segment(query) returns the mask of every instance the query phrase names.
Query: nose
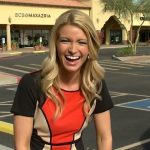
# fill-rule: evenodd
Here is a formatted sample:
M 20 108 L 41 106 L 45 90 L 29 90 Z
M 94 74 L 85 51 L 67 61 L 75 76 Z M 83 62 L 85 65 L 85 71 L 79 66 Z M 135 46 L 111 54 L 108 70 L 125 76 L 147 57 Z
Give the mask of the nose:
M 77 52 L 77 47 L 76 43 L 72 43 L 69 48 L 68 51 L 73 54 Z

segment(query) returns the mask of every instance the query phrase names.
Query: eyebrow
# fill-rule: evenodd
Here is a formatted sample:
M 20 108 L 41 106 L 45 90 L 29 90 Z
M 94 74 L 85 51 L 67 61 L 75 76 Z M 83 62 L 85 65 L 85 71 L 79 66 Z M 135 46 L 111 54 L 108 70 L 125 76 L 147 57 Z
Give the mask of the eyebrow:
M 67 39 L 71 39 L 69 37 L 61 36 L 59 36 L 59 39 L 64 39 L 62 38 Z M 81 40 L 87 41 L 87 39 L 78 39 L 78 41 Z

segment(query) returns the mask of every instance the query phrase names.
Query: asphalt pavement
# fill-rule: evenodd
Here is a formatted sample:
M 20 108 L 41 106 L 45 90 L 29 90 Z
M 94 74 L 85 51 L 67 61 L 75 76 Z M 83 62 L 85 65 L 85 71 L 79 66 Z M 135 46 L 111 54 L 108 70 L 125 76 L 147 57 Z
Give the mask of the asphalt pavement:
M 142 51 L 139 47 L 140 51 L 139 49 L 139 55 L 135 56 L 118 57 L 117 57 L 113 55 L 112 56 L 113 59 L 117 59 L 116 60 L 125 62 L 130 63 L 150 63 L 150 47 L 148 52 Z M 44 53 L 48 52 L 48 48 L 45 48 L 41 50 L 34 50 L 34 48 L 32 47 L 30 48 L 20 48 L 14 51 L 4 51 L 0 50 L 0 60 L 4 59 L 4 58 L 16 56 L 24 54 L 33 53 L 33 54 Z M 5 85 L 18 83 L 19 79 L 18 76 L 15 76 L 11 74 L 7 74 L 0 71 L 0 86 Z M 116 49 L 124 47 L 127 47 L 124 45 L 113 45 L 105 46 L 107 45 L 103 45 L 102 44 L 101 49 L 106 49 L 104 50 L 108 51 L 108 49 Z
M 117 49 L 125 45 L 117 45 L 105 46 L 101 46 L 102 64 L 107 61 L 110 61 L 109 65 L 113 65 L 115 67 L 120 65 L 120 69 L 117 71 L 111 71 L 107 70 L 107 81 L 115 106 L 111 112 L 113 120 L 112 119 L 113 134 L 115 141 L 115 150 L 149 150 L 149 148 L 145 148 L 145 144 L 143 147 L 143 143 L 150 144 L 149 133 L 149 126 L 148 122 L 149 118 L 149 111 L 143 111 L 143 104 L 148 104 L 150 96 L 147 96 L 149 92 L 149 84 L 147 84 L 149 80 L 149 71 L 150 57 L 150 47 L 138 47 L 138 56 L 123 57 L 119 57 L 113 58 L 117 60 L 112 59 L 113 54 L 117 51 Z M 22 60 L 25 55 L 26 61 L 22 61 L 22 65 L 25 65 L 24 62 L 28 62 L 29 57 L 33 62 L 32 56 L 36 58 L 35 60 L 39 61 L 39 57 L 38 53 L 48 53 L 48 49 L 44 49 L 40 51 L 36 51 L 32 48 L 23 48 L 16 51 L 2 52 L 0 50 L 0 67 L 2 68 L 0 72 L 0 86 L 2 86 L 0 93 L 8 96 L 2 96 L 1 107 L 1 112 L 6 112 L 12 104 L 11 98 L 14 93 L 16 86 L 20 79 L 21 74 L 14 74 L 10 71 L 3 72 L 2 70 L 7 69 L 18 69 L 13 67 L 13 61 Z M 0 150 L 14 150 L 10 148 L 12 143 L 13 130 L 12 123 L 12 117 L 6 117 L 0 121 L 0 141 L 2 145 L 0 143 Z M 85 135 L 86 135 L 84 139 L 86 144 L 86 149 L 95 150 L 93 142 L 95 142 L 93 128 L 94 130 L 94 125 L 89 125 L 89 127 Z M 121 66 L 122 62 L 133 62 L 125 66 Z M 5 65 L 5 61 L 10 60 L 11 65 Z M 135 106 L 136 104 L 136 109 L 127 109 Z M 136 68 L 131 70 L 131 68 L 136 66 Z M 89 134 L 92 138 L 88 138 Z M 140 67 L 144 65 L 146 67 Z M 7 115 L 6 113 L 2 115 Z

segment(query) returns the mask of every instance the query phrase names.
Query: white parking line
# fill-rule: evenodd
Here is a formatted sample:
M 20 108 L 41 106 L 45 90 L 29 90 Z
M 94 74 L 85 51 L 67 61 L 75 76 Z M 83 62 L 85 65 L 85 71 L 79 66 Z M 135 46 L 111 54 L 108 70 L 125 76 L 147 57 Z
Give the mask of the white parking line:
M 141 102 L 146 100 L 148 99 L 139 99 L 141 100 L 136 100 L 132 101 L 119 104 L 115 105 L 117 106 L 124 105 L 124 104 L 128 104 L 136 102 Z
M 144 67 L 144 65 L 140 65 L 129 63 L 124 62 L 120 62 L 116 61 L 118 62 L 114 61 L 108 60 L 105 60 L 101 61 L 101 63 L 105 62 L 104 63 L 114 64 L 122 66 L 126 66 L 135 67 L 141 67 L 139 68 Z
M 123 94 L 130 95 L 143 97 L 150 98 L 150 95 L 144 95 L 132 93 L 126 93 L 113 91 L 109 91 L 112 93 L 117 93 L 119 96 L 119 94 Z
M 150 111 L 150 109 L 146 109 L 149 107 L 143 108 L 136 107 L 130 106 L 125 105 L 127 104 L 131 104 L 135 102 L 136 103 L 137 102 L 141 102 L 146 100 L 148 99 L 140 99 L 142 100 L 137 100 L 123 103 L 117 104 L 115 106 L 126 108 L 136 109 L 139 110 Z
M 105 69 L 105 66 L 109 66 L 114 68 L 118 68 L 121 69 L 119 68 L 124 69 L 131 69 L 133 68 L 123 66 L 115 65 L 115 66 L 110 64 L 102 63 L 101 62 L 102 67 L 103 65 Z
M 140 141 L 126 146 L 115 149 L 116 150 L 128 150 L 137 146 L 139 146 L 143 144 L 149 143 L 150 141 L 150 139 L 145 139 L 147 140 Z
M 144 74 L 138 73 L 140 74 L 133 73 L 129 73 L 121 71 L 123 72 L 114 71 L 116 72 L 111 71 L 111 72 L 109 70 L 109 73 L 112 73 L 115 74 L 113 73 L 117 74 L 130 75 L 138 76 L 139 77 L 150 77 L 150 75 L 148 74 Z
M 10 111 L 0 111 L 0 118 L 3 118 L 12 116 L 13 114 L 10 113 Z M 4 100 L 0 102 L 0 106 L 11 106 L 13 101 L 8 100 L 10 101 L 4 101 Z
M 11 86 L 18 85 L 17 83 L 12 83 L 10 84 L 0 85 L 0 87 L 7 87 Z
M 0 106 L 3 106 L 5 105 L 8 106 L 13 104 L 5 104 L 1 103 Z
M 129 95 L 127 93 L 115 92 L 110 92 L 112 98 L 124 96 Z
M 41 67 L 41 65 L 35 64 L 28 64 L 34 66 Z
M 10 101 L 6 101 L 2 100 L 4 101 L 0 102 L 0 104 L 10 103 L 14 102 L 12 100 Z
M 114 105 L 120 107 L 133 109 L 137 110 L 148 111 L 149 113 L 150 110 L 146 109 L 139 108 L 128 106 L 124 106 L 120 105 L 122 106 L 116 105 Z
M 104 69 L 109 70 L 118 70 L 120 69 L 110 68 L 104 66 Z
M 7 114 L 11 112 L 8 111 L 0 111 L 0 113 L 4 114 L 8 113 Z
M 0 118 L 3 118 L 12 116 L 14 115 L 10 113 L 6 115 L 0 115 Z
M 16 91 L 17 89 L 17 87 L 12 87 L 14 88 L 5 88 L 8 90 L 12 91 Z
M 0 68 L 13 71 L 24 73 L 29 73 L 29 71 L 22 70 L 9 67 L 0 66 Z
M 0 150 L 13 150 L 15 149 L 10 148 L 0 144 Z
M 40 68 L 31 67 L 23 65 L 13 65 L 17 67 L 29 69 L 38 70 Z

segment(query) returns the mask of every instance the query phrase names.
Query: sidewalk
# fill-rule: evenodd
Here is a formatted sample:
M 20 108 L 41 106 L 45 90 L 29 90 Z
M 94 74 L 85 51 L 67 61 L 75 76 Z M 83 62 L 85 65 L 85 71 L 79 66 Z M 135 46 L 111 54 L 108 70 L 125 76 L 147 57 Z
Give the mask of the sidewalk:
M 2 58 L 14 56 L 20 55 L 26 53 L 35 53 L 33 54 L 42 53 L 48 52 L 48 48 L 45 48 L 41 50 L 34 50 L 34 48 L 32 47 L 28 47 L 30 48 L 20 48 L 16 50 L 11 51 L 13 50 L 9 51 L 2 51 L 2 49 L 0 49 L 0 60 Z
M 121 57 L 117 57 L 116 59 L 124 62 L 131 63 L 139 63 L 150 64 L 150 55 L 144 55 L 140 56 L 133 56 Z

